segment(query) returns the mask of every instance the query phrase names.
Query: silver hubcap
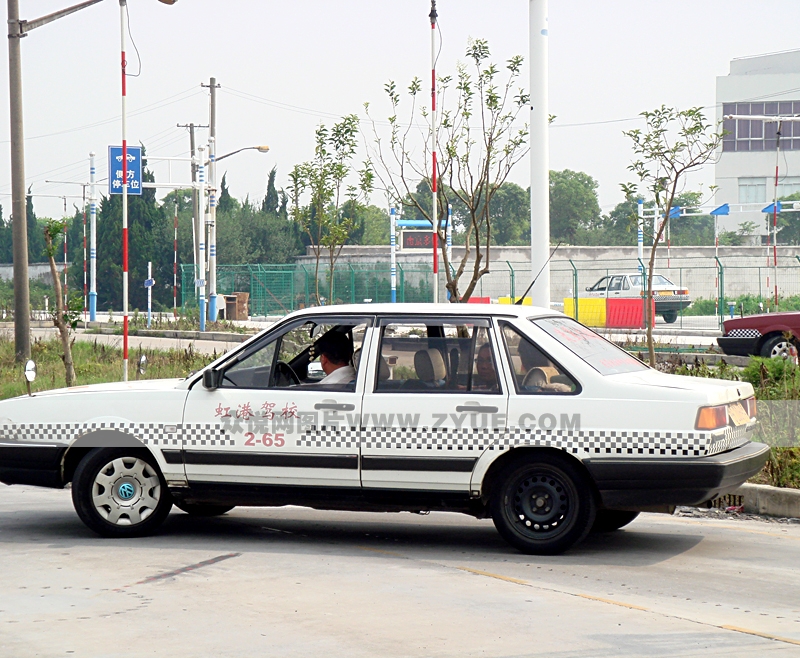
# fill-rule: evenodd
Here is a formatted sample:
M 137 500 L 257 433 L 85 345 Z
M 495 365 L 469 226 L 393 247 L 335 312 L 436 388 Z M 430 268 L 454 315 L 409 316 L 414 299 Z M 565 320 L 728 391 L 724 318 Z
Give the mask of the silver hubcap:
M 134 457 L 121 457 L 110 462 L 97 473 L 92 488 L 92 497 L 95 508 L 104 519 L 116 525 L 135 525 L 142 522 L 155 511 L 161 496 L 161 486 L 159 476 L 152 467 L 141 459 Z
M 775 345 L 772 349 L 771 354 L 771 358 L 789 358 L 789 342 L 785 341 L 781 341 Z

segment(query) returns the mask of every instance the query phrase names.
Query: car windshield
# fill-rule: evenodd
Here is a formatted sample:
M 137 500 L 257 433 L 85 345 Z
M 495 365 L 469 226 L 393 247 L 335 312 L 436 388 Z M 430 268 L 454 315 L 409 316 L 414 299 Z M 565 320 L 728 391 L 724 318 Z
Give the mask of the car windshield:
M 662 275 L 658 274 L 653 274 L 653 286 L 674 286 L 674 283 Z M 642 286 L 642 275 L 629 275 L 630 282 L 634 286 Z
M 590 365 L 603 375 L 610 375 L 645 370 L 647 366 L 630 354 L 574 320 L 570 318 L 556 317 L 530 319 L 534 324 L 542 329 L 555 339 Z

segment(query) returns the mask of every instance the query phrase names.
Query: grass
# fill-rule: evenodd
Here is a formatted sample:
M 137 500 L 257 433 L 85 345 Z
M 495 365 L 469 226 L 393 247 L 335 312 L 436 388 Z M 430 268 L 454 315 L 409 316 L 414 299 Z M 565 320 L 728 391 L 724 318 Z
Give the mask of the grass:
M 133 350 L 129 352 L 129 376 L 130 380 L 141 379 L 182 378 L 208 364 L 220 355 L 207 355 L 198 353 L 190 347 L 182 350 Z M 77 385 L 82 385 L 120 381 L 122 372 L 122 350 L 96 341 L 75 341 L 72 347 L 77 381 Z M 65 379 L 60 340 L 36 340 L 31 347 L 31 355 L 37 366 L 37 377 L 31 386 L 33 392 L 65 387 Z M 14 342 L 6 336 L 0 339 L 0 399 L 27 394 L 22 365 L 14 361 Z M 144 376 L 138 375 L 138 361 L 143 354 L 147 357 L 147 367 Z

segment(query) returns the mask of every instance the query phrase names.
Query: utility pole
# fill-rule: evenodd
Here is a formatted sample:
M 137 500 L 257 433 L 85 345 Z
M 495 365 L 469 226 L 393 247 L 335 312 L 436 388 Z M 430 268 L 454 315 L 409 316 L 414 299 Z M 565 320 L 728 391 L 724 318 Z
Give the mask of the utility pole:
M 195 274 L 194 279 L 203 278 L 204 274 L 200 269 L 199 250 L 199 245 L 203 231 L 200 217 L 197 184 L 197 170 L 195 129 L 209 127 L 191 123 L 189 124 L 177 124 L 177 127 L 185 128 L 189 129 L 191 158 L 192 202 L 193 243 Z M 195 293 L 198 293 L 197 287 L 195 284 Z
M 19 362 L 30 359 L 30 299 L 28 265 L 27 224 L 25 185 L 21 58 L 20 39 L 25 36 L 22 32 L 20 25 L 18 0 L 8 0 L 8 29 L 10 105 L 10 124 L 12 191 L 12 229 L 13 251 L 14 305 L 15 337 L 15 359 Z
M 216 82 L 216 78 L 211 77 L 209 85 L 210 93 L 210 110 L 209 129 L 210 133 L 209 146 L 209 170 L 208 175 L 209 195 L 208 246 L 209 278 L 209 304 L 208 317 L 210 322 L 216 322 L 217 316 L 216 236 L 216 216 L 217 194 L 216 161 L 216 89 L 220 87 Z M 201 83 L 201 87 L 207 86 Z

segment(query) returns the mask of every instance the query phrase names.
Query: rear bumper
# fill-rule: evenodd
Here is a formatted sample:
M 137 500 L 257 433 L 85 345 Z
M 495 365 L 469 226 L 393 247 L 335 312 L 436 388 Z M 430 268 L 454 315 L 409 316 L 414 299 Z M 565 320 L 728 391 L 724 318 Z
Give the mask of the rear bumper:
M 649 507 L 669 505 L 698 505 L 718 496 L 734 490 L 762 469 L 768 457 L 769 447 L 764 444 L 751 442 L 728 452 L 701 458 L 665 459 L 587 460 L 583 462 L 597 485 L 603 506 L 610 509 L 640 509 Z
M 760 338 L 740 337 L 721 337 L 716 339 L 719 346 L 725 354 L 735 356 L 742 356 L 757 355 L 757 344 Z
M 64 486 L 61 475 L 61 462 L 66 446 L 27 444 L 0 444 L 0 482 L 7 484 L 25 484 L 49 487 L 60 488 Z
M 665 298 L 654 297 L 656 313 L 662 313 L 666 311 L 680 311 L 689 307 L 691 303 L 691 299 Z

